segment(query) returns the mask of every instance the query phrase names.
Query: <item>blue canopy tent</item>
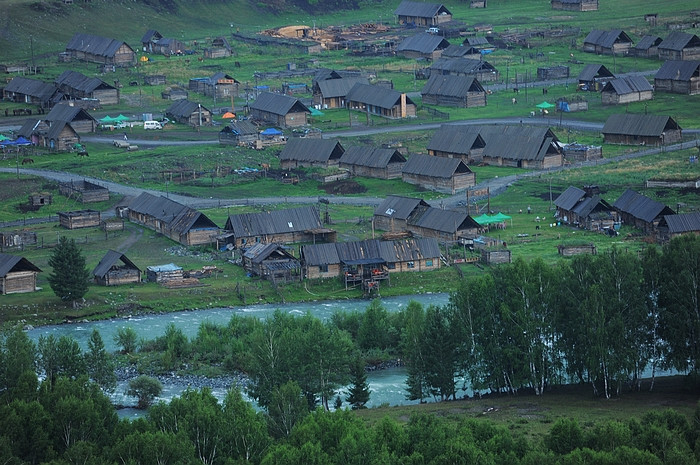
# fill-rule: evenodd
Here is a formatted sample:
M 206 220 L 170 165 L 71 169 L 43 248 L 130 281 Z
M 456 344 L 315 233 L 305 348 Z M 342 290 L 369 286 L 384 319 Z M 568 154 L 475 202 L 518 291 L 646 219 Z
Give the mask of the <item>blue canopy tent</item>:
M 262 131 L 261 130 L 261 135 L 266 136 L 276 136 L 281 135 L 284 133 L 283 132 L 275 128 L 269 128 Z

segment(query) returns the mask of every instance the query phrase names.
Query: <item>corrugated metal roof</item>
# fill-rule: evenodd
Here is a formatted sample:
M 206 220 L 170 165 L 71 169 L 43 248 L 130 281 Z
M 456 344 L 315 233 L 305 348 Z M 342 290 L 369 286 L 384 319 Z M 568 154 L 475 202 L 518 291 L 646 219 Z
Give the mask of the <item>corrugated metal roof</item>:
M 576 206 L 572 210 L 579 216 L 584 218 L 589 216 L 593 212 L 597 209 L 599 210 L 599 214 L 605 214 L 609 215 L 612 208 L 609 204 L 598 195 L 593 195 L 595 196 L 585 198 Z
M 77 106 L 73 106 L 66 104 L 58 104 L 53 107 L 45 117 L 46 121 L 65 121 L 70 122 L 76 120 L 88 120 L 97 121 L 87 111 Z
M 144 192 L 129 203 L 129 210 L 152 217 L 167 224 L 170 229 L 180 234 L 184 234 L 195 226 L 199 228 L 217 228 L 219 227 L 204 214 L 172 200 L 162 196 L 160 197 Z
M 468 229 L 481 228 L 481 226 L 470 216 L 465 212 L 452 210 L 443 210 L 439 208 L 430 207 L 417 210 L 415 215 L 409 218 L 409 225 L 455 235 L 459 230 Z
M 39 129 L 44 130 L 48 128 L 46 123 L 39 119 L 27 119 L 16 133 L 18 135 L 28 138 L 34 133 L 38 131 Z
M 432 71 L 439 71 L 443 73 L 450 73 L 473 74 L 484 72 L 496 72 L 495 67 L 486 61 L 478 60 L 480 59 L 458 58 L 439 58 L 428 68 Z
M 669 232 L 679 234 L 689 232 L 700 232 L 700 212 L 691 212 L 691 213 L 668 215 L 664 215 L 664 220 L 669 229 Z
M 462 43 L 465 45 L 474 46 L 492 46 L 486 37 L 466 37 Z
M 324 98 L 345 97 L 353 86 L 358 83 L 365 84 L 369 84 L 368 79 L 363 77 L 348 77 L 350 78 L 330 79 L 322 80 L 317 83 L 322 96 Z
M 399 5 L 394 12 L 394 15 L 401 16 L 409 16 L 427 18 L 432 18 L 432 17 L 442 13 L 451 14 L 447 8 L 440 4 L 417 2 L 405 0 L 403 0 Z
M 322 228 L 319 213 L 315 206 L 297 208 L 254 213 L 244 213 L 229 216 L 225 229 L 233 232 L 236 237 L 250 237 L 297 232 L 302 232 Z
M 374 215 L 405 220 L 415 211 L 418 206 L 429 207 L 429 205 L 423 199 L 394 195 L 390 195 L 374 210 Z
M 97 88 L 108 89 L 115 89 L 114 87 L 95 77 L 89 77 L 78 72 L 70 70 L 66 70 L 55 80 L 55 84 L 58 86 L 64 85 L 76 90 L 87 93 L 93 93 Z
M 366 84 L 356 83 L 346 96 L 346 100 L 376 106 L 385 109 L 390 109 L 400 103 L 401 93 L 395 90 L 386 87 Z M 414 103 L 408 96 L 405 101 L 409 104 Z
M 249 121 L 245 120 L 241 121 L 235 120 L 228 125 L 223 128 L 221 132 L 231 132 L 237 135 L 250 135 L 258 133 L 258 128 Z
M 653 88 L 644 76 L 626 76 L 624 77 L 616 78 L 606 83 L 601 92 L 613 92 L 618 95 L 623 95 L 632 93 L 653 91 Z
M 345 150 L 338 140 L 328 139 L 290 138 L 280 153 L 278 158 L 282 161 L 292 161 L 322 163 L 326 163 L 330 160 L 340 159 Z
M 658 47 L 661 50 L 665 50 L 680 51 L 686 48 L 695 47 L 700 47 L 700 39 L 697 35 L 686 33 L 679 31 L 672 31 L 663 41 Z
M 157 272 L 169 272 L 182 270 L 182 267 L 178 266 L 173 263 L 169 263 L 171 264 L 158 265 L 148 266 L 147 269 L 148 271 Z
M 285 95 L 268 92 L 261 92 L 251 106 L 252 109 L 283 116 L 293 111 L 310 113 L 310 110 L 296 98 Z
M 279 254 L 287 258 L 296 260 L 296 258 L 286 250 L 284 248 L 281 244 L 275 243 L 268 243 L 266 244 L 258 243 L 246 249 L 242 255 L 253 263 L 260 263 L 269 258 L 274 253 Z
M 592 30 L 584 40 L 584 44 L 590 43 L 606 48 L 611 48 L 616 43 L 625 43 L 627 42 L 632 43 L 631 39 L 622 29 L 614 29 L 609 31 L 603 30 Z
M 200 104 L 195 102 L 190 101 L 186 99 L 182 99 L 184 100 L 179 100 L 172 104 L 166 111 L 166 113 L 175 117 L 184 117 L 188 118 L 195 112 L 199 111 L 200 105 L 203 112 L 209 112 L 209 110 Z
M 576 205 L 579 202 L 584 198 L 586 194 L 583 190 L 573 186 L 570 186 L 561 194 L 554 200 L 554 205 L 565 210 L 572 210 Z
M 109 250 L 95 268 L 92 273 L 95 277 L 103 278 L 107 273 L 117 262 L 121 261 L 126 267 L 140 271 L 138 267 L 122 253 L 113 250 Z
M 325 243 L 321 244 L 306 245 L 301 247 L 301 256 L 304 263 L 309 266 L 316 266 L 334 264 L 339 264 L 340 260 L 336 246 L 336 243 Z
M 670 208 L 663 204 L 638 193 L 628 188 L 617 200 L 613 205 L 614 208 L 622 212 L 644 221 L 650 223 L 656 218 L 663 214 L 676 214 Z
M 113 58 L 121 46 L 125 45 L 133 51 L 125 42 L 114 39 L 82 33 L 76 33 L 69 41 L 66 47 L 66 51 L 78 51 L 104 57 Z
M 579 75 L 577 80 L 584 81 L 592 81 L 596 78 L 612 78 L 616 77 L 603 65 L 601 64 L 587 64 L 584 68 Z
M 471 173 L 472 171 L 461 159 L 440 157 L 420 154 L 412 154 L 404 166 L 403 173 L 424 176 L 444 178 L 451 178 L 458 173 Z
M 663 41 L 659 36 L 653 35 L 645 35 L 640 40 L 634 47 L 635 50 L 643 50 L 645 51 L 652 47 L 657 46 Z
M 406 51 L 412 51 L 424 54 L 430 54 L 438 50 L 447 48 L 450 44 L 444 37 L 435 34 L 431 34 L 423 32 L 413 36 L 409 36 L 399 43 L 396 50 L 399 52 Z
M 694 77 L 700 77 L 700 61 L 668 60 L 662 64 L 662 65 L 655 75 L 655 79 L 667 80 L 689 81 Z
M 427 149 L 437 151 L 468 155 L 472 149 L 485 147 L 485 142 L 477 130 L 467 130 L 466 125 L 442 125 L 436 132 L 427 146 Z
M 30 271 L 41 272 L 41 270 L 30 262 L 30 261 L 23 257 L 0 253 L 0 277 L 5 277 L 9 273 L 15 271 Z
M 485 92 L 485 90 L 476 78 L 469 76 L 446 75 L 432 74 L 420 93 L 423 95 L 437 95 L 450 97 L 463 98 L 470 92 Z
M 361 166 L 372 168 L 385 168 L 391 163 L 406 163 L 406 158 L 394 149 L 386 149 L 369 146 L 351 146 L 344 152 L 339 161 L 342 164 Z
M 48 83 L 38 80 L 18 76 L 13 78 L 4 88 L 5 92 L 13 92 L 31 96 L 43 101 L 49 100 L 52 96 L 58 92 L 57 87 L 52 83 Z
M 681 128 L 677 124 L 671 117 L 662 115 L 640 114 L 614 114 L 609 116 L 601 132 L 604 134 L 616 134 L 638 136 L 647 136 L 660 137 L 665 130 L 670 129 L 676 130 Z

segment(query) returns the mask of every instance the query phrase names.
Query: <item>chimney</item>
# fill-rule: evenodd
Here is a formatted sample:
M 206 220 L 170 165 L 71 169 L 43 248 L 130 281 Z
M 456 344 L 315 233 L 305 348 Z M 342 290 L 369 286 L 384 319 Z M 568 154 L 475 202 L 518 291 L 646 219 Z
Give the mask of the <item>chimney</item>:
M 406 93 L 401 93 L 400 100 L 400 113 L 399 117 L 404 118 L 408 116 L 406 114 L 407 110 L 406 108 L 407 104 L 407 100 Z

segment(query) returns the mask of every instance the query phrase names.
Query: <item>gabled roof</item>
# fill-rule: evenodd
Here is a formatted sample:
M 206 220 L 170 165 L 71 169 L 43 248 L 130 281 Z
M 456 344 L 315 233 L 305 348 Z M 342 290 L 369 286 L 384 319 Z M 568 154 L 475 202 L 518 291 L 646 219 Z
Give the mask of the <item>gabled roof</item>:
M 109 250 L 94 269 L 92 273 L 93 275 L 99 278 L 103 278 L 111 268 L 121 261 L 125 267 L 136 270 L 141 271 L 137 266 L 122 253 L 113 250 Z
M 341 79 L 346 78 L 357 78 L 362 77 L 362 73 L 360 71 L 338 70 L 334 70 L 327 68 L 319 68 L 314 75 L 312 79 L 312 84 L 315 84 L 325 80 Z
M 125 42 L 114 39 L 82 33 L 76 33 L 69 41 L 66 47 L 66 50 L 73 50 L 92 54 L 98 56 L 113 58 L 121 46 L 125 45 L 134 52 Z
M 211 43 L 213 48 L 214 47 L 224 48 L 230 51 L 232 48 L 226 37 L 222 36 L 213 39 Z
M 400 103 L 401 93 L 395 90 L 380 86 L 357 83 L 351 89 L 346 96 L 346 100 L 351 101 L 358 102 L 371 105 L 385 109 L 390 109 Z M 405 101 L 409 104 L 414 103 L 408 96 Z
M 483 153 L 485 157 L 522 160 L 533 160 L 542 161 L 548 153 L 560 153 L 556 144 L 559 140 L 550 128 L 500 125 L 491 126 L 485 126 L 467 127 L 467 131 L 478 131 L 486 143 Z
M 472 76 L 431 74 L 427 82 L 424 86 L 421 92 L 422 95 L 437 95 L 450 97 L 463 98 L 470 92 L 485 92 L 485 90 L 478 80 Z
M 198 111 L 201 105 L 202 111 L 209 112 L 209 110 L 200 104 L 195 102 L 190 101 L 186 99 L 175 101 L 165 112 L 176 117 L 190 117 L 193 113 Z
M 13 92 L 31 96 L 44 101 L 48 101 L 52 96 L 58 92 L 57 87 L 52 83 L 48 83 L 38 80 L 17 76 L 12 79 L 4 88 L 6 92 Z
M 492 45 L 487 39 L 486 37 L 477 37 L 475 36 L 471 37 L 466 37 L 462 43 L 464 45 L 475 47 L 476 46 L 484 46 L 488 47 Z
M 668 215 L 664 215 L 660 224 L 665 223 L 668 228 L 670 233 L 674 233 L 678 234 L 688 232 L 700 232 L 700 212 L 691 212 L 691 213 Z
M 438 244 L 434 238 L 411 238 L 397 241 L 383 241 L 376 239 L 357 241 L 308 245 L 302 247 L 301 252 L 304 262 L 308 266 L 330 265 L 343 263 L 348 264 L 370 264 L 403 262 L 431 258 L 437 259 L 441 256 Z
M 66 70 L 54 81 L 57 86 L 65 85 L 71 88 L 87 93 L 93 93 L 97 88 L 106 89 L 114 89 L 116 88 L 95 77 L 89 77 L 75 71 L 70 70 Z
M 640 114 L 614 114 L 609 116 L 601 132 L 604 134 L 618 134 L 638 136 L 661 136 L 664 131 L 669 130 L 677 130 L 681 129 L 675 121 L 671 117 L 662 115 Z
M 279 155 L 280 161 L 300 161 L 307 162 L 326 163 L 331 160 L 335 160 L 340 159 L 344 151 L 344 149 L 338 140 L 327 139 L 301 138 L 290 138 Z
M 572 210 L 576 204 L 580 202 L 586 195 L 585 191 L 574 186 L 570 186 L 561 194 L 554 200 L 554 205 L 565 210 Z
M 243 213 L 229 216 L 225 229 L 232 232 L 238 237 L 249 237 L 296 232 L 304 232 L 322 228 L 318 211 L 316 207 L 310 206 L 290 209 L 253 213 Z
M 324 98 L 345 97 L 353 86 L 358 83 L 365 84 L 369 84 L 369 80 L 364 77 L 349 77 L 345 78 L 329 79 L 318 81 L 318 87 L 323 97 Z
M 468 155 L 473 148 L 485 148 L 485 142 L 478 131 L 465 131 L 464 125 L 442 125 L 436 132 L 427 146 L 428 150 Z
M 430 67 L 431 71 L 433 70 L 450 73 L 474 74 L 480 72 L 494 72 L 497 70 L 490 63 L 478 59 L 460 58 L 438 58 Z
M 623 95 L 632 93 L 653 91 L 653 88 L 644 76 L 631 75 L 613 79 L 607 82 L 605 86 L 603 87 L 602 92 L 612 92 L 618 95 Z
M 407 159 L 395 149 L 387 149 L 368 146 L 351 146 L 344 152 L 339 161 L 342 164 L 361 166 L 372 168 L 385 168 L 391 163 L 405 163 Z
M 609 31 L 601 30 L 592 30 L 584 40 L 584 44 L 589 43 L 597 45 L 606 48 L 611 48 L 615 43 L 626 42 L 632 43 L 632 39 L 621 29 L 614 29 Z
M 668 80 L 689 81 L 694 77 L 700 77 L 700 61 L 667 60 L 662 65 L 655 75 L 655 79 Z
M 47 123 L 40 119 L 35 119 L 27 119 L 16 133 L 18 135 L 23 137 L 28 138 L 34 133 L 47 128 Z
M 554 203 L 557 207 L 567 211 L 571 211 L 581 217 L 587 217 L 595 211 L 604 212 L 609 212 L 614 208 L 598 195 L 587 196 L 586 192 L 576 187 L 571 186 L 555 199 Z
M 298 260 L 280 244 L 274 242 L 265 244 L 262 243 L 258 243 L 246 249 L 242 256 L 257 264 L 269 259 L 272 254 L 278 255 L 279 258 Z
M 578 80 L 583 81 L 592 81 L 597 78 L 613 78 L 615 77 L 604 65 L 600 64 L 587 64 L 578 76 Z
M 427 3 L 403 0 L 399 5 L 394 12 L 394 15 L 401 16 L 411 16 L 416 17 L 431 18 L 440 14 L 452 14 L 449 10 L 441 4 Z
M 141 40 L 141 44 L 142 43 L 154 42 L 164 37 L 156 30 L 154 29 L 148 29 L 144 35 Z
M 634 217 L 649 223 L 661 215 L 666 214 L 676 214 L 673 210 L 663 204 L 638 193 L 628 188 L 618 199 L 613 205 L 614 208 L 622 212 L 629 214 Z
M 217 84 L 218 81 L 222 79 L 226 80 L 230 80 L 234 81 L 234 83 L 240 84 L 240 82 L 230 75 L 226 73 L 222 72 L 218 72 L 209 77 L 209 82 L 213 85 Z
M 58 104 L 53 107 L 50 112 L 46 115 L 45 120 L 50 121 L 65 121 L 69 122 L 77 120 L 88 120 L 97 121 L 87 111 L 79 107 L 66 104 Z
M 24 257 L 15 256 L 13 255 L 0 253 L 0 277 L 4 277 L 11 272 L 28 271 L 41 272 L 41 270 Z
M 310 110 L 296 98 L 285 95 L 268 92 L 262 92 L 251 105 L 251 109 L 283 116 L 291 112 L 301 112 L 310 113 Z
M 471 46 L 466 46 L 460 45 L 452 44 L 445 48 L 442 52 L 441 57 L 451 57 L 455 58 L 459 57 L 463 57 L 466 55 L 480 55 L 481 52 L 477 49 Z
M 430 206 L 423 199 L 394 195 L 390 195 L 374 210 L 374 215 L 405 220 L 415 211 L 417 207 L 422 206 L 426 208 Z
M 50 127 L 46 131 L 45 135 L 47 139 L 52 140 L 58 140 L 65 127 L 67 127 L 73 132 L 76 137 L 77 133 L 75 130 L 70 124 L 69 122 L 61 120 L 52 121 Z
M 340 262 L 336 245 L 338 243 L 324 243 L 320 244 L 306 245 L 301 247 L 301 255 L 306 266 L 315 266 L 335 264 L 339 264 Z
M 420 210 L 408 220 L 409 225 L 455 235 L 459 230 L 481 228 L 481 226 L 470 216 L 466 212 L 453 210 L 445 210 L 438 208 L 431 207 Z
M 697 35 L 686 33 L 679 31 L 674 31 L 669 34 L 657 48 L 662 49 L 676 51 L 680 51 L 686 48 L 696 47 L 700 47 L 700 39 Z
M 408 174 L 445 178 L 450 178 L 457 174 L 464 173 L 471 173 L 472 171 L 461 159 L 455 158 L 448 158 L 419 154 L 413 154 L 408 160 L 403 169 L 403 173 Z
M 236 120 L 225 126 L 220 132 L 226 133 L 229 132 L 239 136 L 257 134 L 258 132 L 258 128 L 248 120 L 242 120 L 240 121 Z
M 659 36 L 653 35 L 645 35 L 640 40 L 634 47 L 635 50 L 647 50 L 652 47 L 657 46 L 663 41 Z
M 447 48 L 450 44 L 444 37 L 435 34 L 431 34 L 423 32 L 406 38 L 398 44 L 397 49 L 398 52 L 409 51 L 420 52 L 418 53 L 429 54 L 439 50 Z
M 128 207 L 131 211 L 153 217 L 169 225 L 170 229 L 183 235 L 193 227 L 204 228 L 218 228 L 217 225 L 202 213 L 198 211 L 162 196 L 157 196 L 144 192 L 130 202 Z

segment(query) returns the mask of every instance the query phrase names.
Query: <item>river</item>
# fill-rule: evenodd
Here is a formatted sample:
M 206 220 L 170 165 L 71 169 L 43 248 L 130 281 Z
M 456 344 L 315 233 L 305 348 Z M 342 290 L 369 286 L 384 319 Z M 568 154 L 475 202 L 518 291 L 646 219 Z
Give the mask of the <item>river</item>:
M 200 323 L 207 321 L 219 325 L 226 325 L 233 315 L 255 316 L 263 319 L 280 309 L 288 313 L 302 315 L 308 313 L 324 321 L 337 312 L 363 311 L 371 302 L 367 300 L 336 300 L 274 305 L 256 305 L 241 307 L 176 312 L 163 314 L 142 315 L 117 319 L 78 323 L 44 326 L 28 330 L 28 336 L 37 343 L 41 336 L 53 335 L 57 338 L 64 335 L 73 337 L 79 344 L 83 350 L 87 350 L 87 343 L 93 329 L 97 329 L 101 335 L 107 351 L 113 352 L 119 349 L 113 340 L 119 328 L 132 327 L 140 339 L 150 340 L 162 335 L 168 325 L 172 323 L 191 339 L 195 337 Z M 392 368 L 368 373 L 368 383 L 371 391 L 371 395 L 368 407 L 383 405 L 404 405 L 416 403 L 405 399 L 405 380 L 406 374 L 404 368 Z M 433 305 L 443 305 L 449 302 L 449 294 L 437 293 L 381 298 L 382 304 L 389 312 L 396 312 L 406 307 L 410 301 L 414 300 L 426 307 Z M 181 383 L 164 383 L 164 389 L 159 399 L 167 401 L 181 393 L 187 387 Z M 136 400 L 125 395 L 126 383 L 120 383 L 111 398 L 114 403 L 120 405 L 136 404 Z M 223 399 L 226 389 L 216 388 L 211 390 L 218 399 Z M 120 416 L 131 416 L 139 414 L 131 409 L 120 410 Z M 472 394 L 470 392 L 458 391 L 458 395 Z

